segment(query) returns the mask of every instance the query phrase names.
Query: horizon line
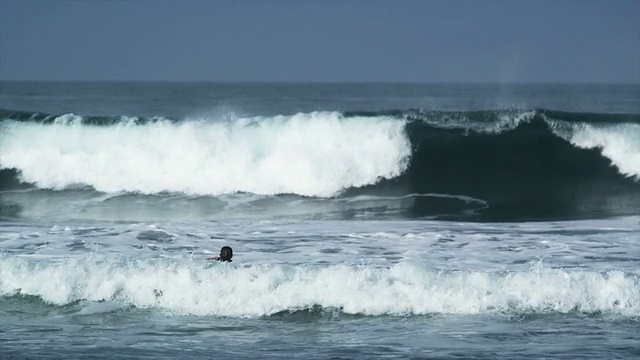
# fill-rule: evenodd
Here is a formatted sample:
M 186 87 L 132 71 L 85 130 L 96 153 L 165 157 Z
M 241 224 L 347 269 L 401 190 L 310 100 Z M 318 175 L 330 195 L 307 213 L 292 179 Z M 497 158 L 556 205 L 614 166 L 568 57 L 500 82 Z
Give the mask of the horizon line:
M 0 78 L 0 82 L 11 83 L 145 83 L 186 84 L 190 83 L 203 84 L 288 84 L 292 85 L 313 84 L 323 85 L 358 84 L 366 84 L 413 85 L 436 85 L 440 84 L 445 85 L 640 85 L 640 80 L 636 82 L 631 81 L 627 82 L 601 81 L 514 81 L 510 82 L 500 81 L 444 81 L 440 80 L 428 81 L 396 81 L 362 80 L 358 81 L 352 80 L 343 80 L 339 81 L 331 80 L 224 80 L 164 80 L 156 79 L 152 80 L 130 79 L 126 80 L 122 79 L 113 79 L 109 80 L 105 79 L 4 79 Z

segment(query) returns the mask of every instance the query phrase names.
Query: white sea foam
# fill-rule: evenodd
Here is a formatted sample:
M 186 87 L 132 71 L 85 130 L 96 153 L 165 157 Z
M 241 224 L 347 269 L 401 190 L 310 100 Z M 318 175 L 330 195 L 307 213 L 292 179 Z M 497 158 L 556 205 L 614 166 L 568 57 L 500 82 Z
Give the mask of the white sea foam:
M 617 167 L 622 174 L 640 180 L 640 124 L 620 124 L 613 126 L 594 126 L 586 124 L 575 125 L 567 139 L 576 146 L 587 149 L 596 148 L 601 149 L 603 155 L 610 159 L 613 165 Z
M 516 129 L 520 124 L 530 122 L 536 114 L 535 110 L 523 110 L 515 109 L 513 110 L 503 110 L 497 112 L 498 116 L 496 121 L 479 121 L 476 119 L 470 118 L 466 115 L 462 116 L 444 116 L 440 115 L 433 117 L 427 115 L 424 119 L 425 122 L 432 126 L 447 129 L 463 129 L 470 130 L 482 133 L 493 134 L 498 134 Z
M 406 169 L 411 147 L 404 131 L 404 121 L 387 118 L 343 118 L 339 113 L 320 112 L 268 118 L 241 119 L 231 122 L 186 121 L 178 123 L 160 120 L 139 126 L 127 120 L 113 126 L 94 126 L 83 124 L 80 117 L 70 114 L 59 117 L 50 125 L 4 121 L 0 127 L 0 168 L 14 168 L 20 171 L 21 179 L 44 188 L 61 189 L 73 186 L 89 186 L 104 192 L 137 192 L 147 194 L 162 192 L 178 192 L 197 195 L 217 195 L 225 193 L 246 192 L 265 195 L 291 193 L 309 196 L 332 196 L 346 188 L 373 184 L 381 179 L 398 176 Z
M 296 266 L 263 266 L 237 267 L 233 265 L 216 264 L 208 268 L 200 262 L 159 260 L 140 260 L 84 258 L 68 258 L 58 263 L 35 262 L 25 258 L 4 256 L 0 258 L 0 296 L 17 294 L 38 296 L 48 303 L 62 305 L 80 300 L 95 301 L 109 301 L 146 308 L 158 308 L 177 314 L 209 315 L 239 317 L 261 317 L 285 311 L 303 310 L 316 306 L 339 310 L 345 313 L 371 315 L 458 314 L 498 314 L 515 315 L 531 313 L 568 312 L 604 313 L 619 316 L 636 316 L 640 311 L 640 281 L 637 275 L 616 271 L 602 272 L 553 269 L 538 264 L 526 272 L 435 271 L 408 264 L 399 264 L 389 268 L 339 265 L 326 267 Z

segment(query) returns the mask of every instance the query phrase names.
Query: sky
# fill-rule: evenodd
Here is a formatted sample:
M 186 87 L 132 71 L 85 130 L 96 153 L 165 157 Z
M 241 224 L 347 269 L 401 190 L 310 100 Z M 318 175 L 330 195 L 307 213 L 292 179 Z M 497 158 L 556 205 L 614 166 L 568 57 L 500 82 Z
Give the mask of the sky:
M 172 81 L 345 82 L 471 82 L 511 83 L 530 82 L 555 83 L 640 83 L 640 1 L 465 1 L 373 0 L 341 1 L 64 1 L 0 0 L 0 80 L 125 81 Z

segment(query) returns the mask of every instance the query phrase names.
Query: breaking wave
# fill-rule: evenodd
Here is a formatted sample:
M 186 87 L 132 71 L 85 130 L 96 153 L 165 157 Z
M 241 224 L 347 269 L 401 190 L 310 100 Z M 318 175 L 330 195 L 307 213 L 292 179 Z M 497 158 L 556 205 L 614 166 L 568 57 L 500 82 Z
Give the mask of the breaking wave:
M 401 214 L 412 216 L 468 216 L 482 220 L 508 220 L 611 216 L 637 214 L 640 204 L 640 114 L 585 114 L 543 110 L 511 110 L 456 112 L 405 110 L 377 112 L 320 112 L 278 116 L 228 119 L 185 119 L 114 117 L 84 117 L 71 114 L 55 115 L 2 110 L 0 126 L 0 186 L 4 191 L 31 188 L 55 190 L 90 189 L 103 193 L 152 195 L 175 194 L 217 197 L 236 193 L 264 196 L 291 195 L 328 201 L 377 197 L 411 200 Z M 474 207 L 459 206 L 459 199 L 473 199 Z
M 0 281 L 0 297 L 36 296 L 46 303 L 62 306 L 79 301 L 99 302 L 108 301 L 141 308 L 158 308 L 177 314 L 206 315 L 238 317 L 264 317 L 284 312 L 311 311 L 317 308 L 349 314 L 376 316 L 388 315 L 397 316 L 439 314 L 482 314 L 513 315 L 573 312 L 633 317 L 640 313 L 640 277 L 619 271 L 599 272 L 547 268 L 539 263 L 525 272 L 436 271 L 408 264 L 399 264 L 389 268 L 380 268 L 367 265 L 336 265 L 324 267 L 300 266 L 258 266 L 242 267 L 220 264 L 209 265 L 189 260 L 140 260 L 91 257 L 63 259 L 57 262 L 29 261 L 24 258 L 4 256 L 0 258 L 0 265 L 3 275 Z

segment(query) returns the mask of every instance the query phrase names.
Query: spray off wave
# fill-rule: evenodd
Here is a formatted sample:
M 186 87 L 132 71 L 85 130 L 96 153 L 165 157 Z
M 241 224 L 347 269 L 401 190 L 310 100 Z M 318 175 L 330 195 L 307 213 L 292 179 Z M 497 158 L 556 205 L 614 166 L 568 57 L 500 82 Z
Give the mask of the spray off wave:
M 405 170 L 411 149 L 404 133 L 404 122 L 388 118 L 344 118 L 338 113 L 312 113 L 268 118 L 241 119 L 234 122 L 172 121 L 160 120 L 140 125 L 133 121 L 124 121 L 111 126 L 94 126 L 84 124 L 81 118 L 68 115 L 55 119 L 50 125 L 32 122 L 4 121 L 2 125 L 3 138 L 0 144 L 0 167 L 20 170 L 21 181 L 35 184 L 39 187 L 59 190 L 75 186 L 89 186 L 100 192 L 134 192 L 144 194 L 174 192 L 192 195 L 215 195 L 239 192 L 267 195 L 291 193 L 306 196 L 330 197 L 345 189 L 374 183 L 381 179 L 396 177 Z
M 190 261 L 100 259 L 89 257 L 62 260 L 59 264 L 36 263 L 20 258 L 2 257 L 0 261 L 3 276 L 0 280 L 0 296 L 36 296 L 48 303 L 61 306 L 78 301 L 109 301 L 142 308 L 157 308 L 180 314 L 244 317 L 256 317 L 320 308 L 337 310 L 344 313 L 374 316 L 389 315 L 459 314 L 488 314 L 511 315 L 576 312 L 609 314 L 614 316 L 635 317 L 640 311 L 640 277 L 614 270 L 604 273 L 545 268 L 540 263 L 527 272 L 510 272 L 500 273 L 465 271 L 435 271 L 408 264 L 401 264 L 388 268 L 378 268 L 366 265 L 356 266 L 338 265 L 326 267 L 261 266 L 239 267 L 216 264 L 212 267 Z

